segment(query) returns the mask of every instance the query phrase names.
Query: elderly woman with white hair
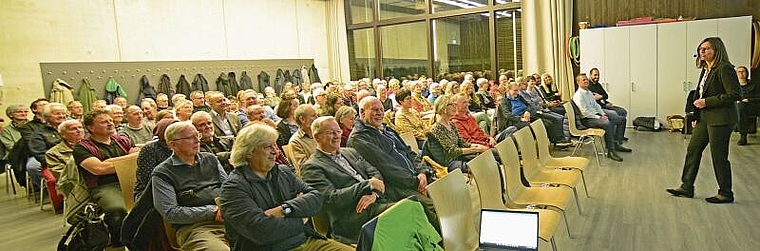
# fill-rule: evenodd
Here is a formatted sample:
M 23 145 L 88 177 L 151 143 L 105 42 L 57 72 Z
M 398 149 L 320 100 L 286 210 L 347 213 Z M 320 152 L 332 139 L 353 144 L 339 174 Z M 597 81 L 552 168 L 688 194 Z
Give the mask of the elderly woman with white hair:
M 316 215 L 322 208 L 322 198 L 318 191 L 297 178 L 290 168 L 276 163 L 278 133 L 275 129 L 263 124 L 255 124 L 244 128 L 239 132 L 232 150 L 230 162 L 235 168 L 230 174 L 227 182 L 223 185 L 221 197 L 221 209 L 225 219 L 226 231 L 232 250 L 288 250 L 296 248 L 312 249 L 353 250 L 352 248 L 332 240 L 325 240 L 311 227 L 303 224 L 302 218 Z

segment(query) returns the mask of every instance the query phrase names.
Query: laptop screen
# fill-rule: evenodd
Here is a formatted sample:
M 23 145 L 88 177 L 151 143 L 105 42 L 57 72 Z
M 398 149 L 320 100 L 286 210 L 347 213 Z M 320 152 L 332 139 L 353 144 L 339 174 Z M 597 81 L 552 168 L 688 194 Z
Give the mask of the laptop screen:
M 538 212 L 522 211 L 512 211 L 498 210 L 482 209 L 481 213 L 480 230 L 480 246 L 487 248 L 495 248 L 507 250 L 538 250 Z

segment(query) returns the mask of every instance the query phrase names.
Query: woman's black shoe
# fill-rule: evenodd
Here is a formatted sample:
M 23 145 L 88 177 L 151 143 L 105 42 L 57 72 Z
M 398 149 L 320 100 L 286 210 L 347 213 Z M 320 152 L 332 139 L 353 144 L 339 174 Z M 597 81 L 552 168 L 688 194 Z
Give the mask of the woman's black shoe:
M 693 191 L 690 191 L 685 189 L 681 187 L 677 187 L 679 188 L 667 189 L 666 190 L 667 192 L 674 196 L 683 197 L 692 198 L 695 196 L 694 195 Z
M 735 198 L 722 195 L 715 195 L 717 196 L 710 197 L 705 199 L 707 202 L 716 204 L 731 203 L 735 200 L 733 199 Z

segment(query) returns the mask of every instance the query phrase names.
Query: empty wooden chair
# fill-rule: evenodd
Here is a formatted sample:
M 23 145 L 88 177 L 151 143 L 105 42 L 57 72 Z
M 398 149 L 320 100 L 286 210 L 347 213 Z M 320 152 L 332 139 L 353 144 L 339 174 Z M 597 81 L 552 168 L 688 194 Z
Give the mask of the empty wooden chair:
M 526 209 L 523 207 L 508 207 L 505 203 L 503 180 L 502 180 L 499 167 L 489 150 L 488 153 L 484 153 L 469 162 L 468 165 L 475 180 L 478 184 L 478 188 L 481 205 L 481 208 L 488 209 L 505 209 L 521 211 L 534 211 L 539 213 L 539 237 L 543 240 L 551 243 L 553 249 L 557 249 L 554 239 L 554 234 L 559 223 L 560 216 L 558 212 L 552 210 L 542 209 Z
M 564 106 L 566 110 L 566 115 L 568 118 L 569 130 L 571 135 L 579 137 L 579 141 L 576 145 L 571 155 L 573 157 L 582 144 L 593 144 L 595 156 L 599 165 L 601 165 L 599 154 L 605 154 L 605 146 L 601 147 L 602 151 L 601 153 L 597 147 L 597 140 L 598 138 L 602 145 L 604 144 L 604 138 L 605 132 L 603 129 L 595 128 L 589 128 L 581 130 L 576 125 L 576 120 L 581 119 L 575 117 L 575 109 L 573 105 L 572 101 L 564 103 Z
M 530 124 L 530 126 L 536 139 L 538 151 L 538 155 L 539 163 L 545 167 L 550 168 L 570 168 L 579 170 L 581 173 L 581 178 L 588 198 L 588 191 L 585 178 L 585 171 L 590 162 L 589 159 L 582 157 L 575 157 L 571 156 L 556 158 L 558 157 L 552 157 L 550 153 L 550 142 L 547 135 L 546 129 L 543 123 L 538 120 Z
M 580 214 L 581 209 L 577 194 L 576 187 L 580 180 L 581 176 L 579 170 L 571 169 L 566 170 L 554 168 L 546 168 L 540 165 L 536 151 L 536 143 L 530 130 L 527 126 L 516 132 L 513 136 L 516 140 L 518 149 L 522 156 L 522 168 L 524 177 L 531 183 L 531 186 L 536 186 L 544 184 L 550 184 L 570 187 L 573 191 Z
M 407 133 L 402 133 L 399 135 L 403 142 L 409 146 L 414 153 L 420 154 L 420 150 L 415 137 L 413 133 L 409 132 L 405 132 Z
M 473 212 L 470 194 L 461 170 L 457 169 L 427 186 L 428 195 L 433 199 L 434 206 L 439 218 L 443 240 L 445 250 L 451 250 L 455 251 L 464 250 L 469 251 L 477 249 L 479 244 L 476 225 L 472 219 Z

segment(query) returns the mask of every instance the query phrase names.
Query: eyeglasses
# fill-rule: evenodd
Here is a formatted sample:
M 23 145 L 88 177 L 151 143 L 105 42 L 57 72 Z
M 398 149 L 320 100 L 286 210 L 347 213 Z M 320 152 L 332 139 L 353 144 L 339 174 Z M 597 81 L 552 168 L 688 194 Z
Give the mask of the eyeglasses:
M 200 133 L 195 134 L 197 135 L 186 137 L 174 139 L 172 141 L 189 140 L 194 139 L 196 140 L 200 140 L 202 136 L 202 134 Z
M 336 135 L 340 135 L 342 134 L 342 130 L 330 130 L 326 131 L 323 131 L 319 133 L 321 134 L 325 134 L 334 136 Z

